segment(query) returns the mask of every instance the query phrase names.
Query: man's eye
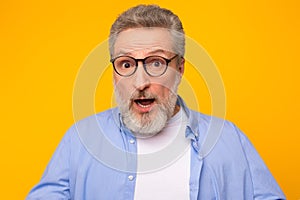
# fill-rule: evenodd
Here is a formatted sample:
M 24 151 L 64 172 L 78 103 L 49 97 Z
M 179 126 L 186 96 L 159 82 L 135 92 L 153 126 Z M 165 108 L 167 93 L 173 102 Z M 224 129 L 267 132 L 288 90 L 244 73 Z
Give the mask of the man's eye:
M 132 67 L 132 64 L 129 62 L 123 62 L 122 64 L 122 68 L 128 68 Z
M 152 66 L 155 67 L 161 67 L 164 63 L 163 62 L 159 60 L 154 60 L 156 61 L 152 61 Z

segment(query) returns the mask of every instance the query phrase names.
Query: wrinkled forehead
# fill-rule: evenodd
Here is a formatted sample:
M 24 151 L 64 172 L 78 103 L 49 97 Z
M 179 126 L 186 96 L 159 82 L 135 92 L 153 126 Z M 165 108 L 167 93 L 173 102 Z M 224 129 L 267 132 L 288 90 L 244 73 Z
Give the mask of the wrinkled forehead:
M 148 54 L 153 52 L 157 53 L 161 53 L 163 54 L 167 52 L 173 52 L 173 45 L 172 40 L 171 33 L 168 29 L 160 28 L 134 28 L 132 29 L 128 29 L 119 33 L 116 39 L 114 46 L 114 57 L 122 55 L 132 54 L 130 55 Z

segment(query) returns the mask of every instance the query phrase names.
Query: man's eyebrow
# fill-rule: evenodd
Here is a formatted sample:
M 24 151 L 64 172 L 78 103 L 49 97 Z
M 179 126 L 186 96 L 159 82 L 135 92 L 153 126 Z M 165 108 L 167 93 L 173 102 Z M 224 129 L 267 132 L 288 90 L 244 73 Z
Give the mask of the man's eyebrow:
M 117 56 L 115 57 L 122 56 L 132 56 L 134 53 L 134 51 L 126 51 L 121 49 L 117 54 Z M 159 53 L 168 54 L 172 52 L 162 49 L 155 49 L 155 50 L 147 52 L 147 54 L 155 54 Z

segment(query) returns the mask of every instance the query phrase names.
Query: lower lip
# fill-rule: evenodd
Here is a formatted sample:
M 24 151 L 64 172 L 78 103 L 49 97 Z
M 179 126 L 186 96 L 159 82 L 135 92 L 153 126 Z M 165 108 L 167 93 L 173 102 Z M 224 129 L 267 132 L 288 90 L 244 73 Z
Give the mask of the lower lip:
M 154 105 L 154 102 L 146 106 L 141 105 L 135 102 L 133 102 L 134 108 L 136 110 L 140 113 L 146 113 L 150 112 Z

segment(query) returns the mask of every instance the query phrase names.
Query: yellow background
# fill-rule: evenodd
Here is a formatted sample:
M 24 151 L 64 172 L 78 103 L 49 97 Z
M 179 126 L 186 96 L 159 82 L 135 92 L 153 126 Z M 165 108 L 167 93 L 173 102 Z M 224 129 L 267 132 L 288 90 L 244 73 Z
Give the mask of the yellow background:
M 220 1 L 200 1 L 196 0 L 176 1 L 135 1 L 131 0 L 121 1 L 112 0 L 108 1 L 46 1 L 29 0 L 25 1 L 1 1 L 0 6 L 0 87 L 1 133 L 0 138 L 1 168 L 1 199 L 23 199 L 33 185 L 38 182 L 53 152 L 67 129 L 74 123 L 72 107 L 72 92 L 75 79 L 81 64 L 96 45 L 107 39 L 110 26 L 118 14 L 128 7 L 141 3 L 157 3 L 172 10 L 180 16 L 187 34 L 203 46 L 217 65 L 222 76 L 226 90 L 227 113 L 225 118 L 234 122 L 245 132 L 255 146 L 289 199 L 300 199 L 300 130 L 299 125 L 300 101 L 299 52 L 300 42 L 299 3 L 295 0 L 240 1 L 236 0 Z M 97 92 L 95 110 L 100 111 L 111 106 L 111 99 L 104 98 Z M 107 89 L 104 95 L 109 96 L 111 92 L 110 85 L 106 84 Z M 203 112 L 209 112 L 204 101 Z M 187 70 L 185 77 L 193 77 Z M 197 83 L 197 79 L 189 81 Z

